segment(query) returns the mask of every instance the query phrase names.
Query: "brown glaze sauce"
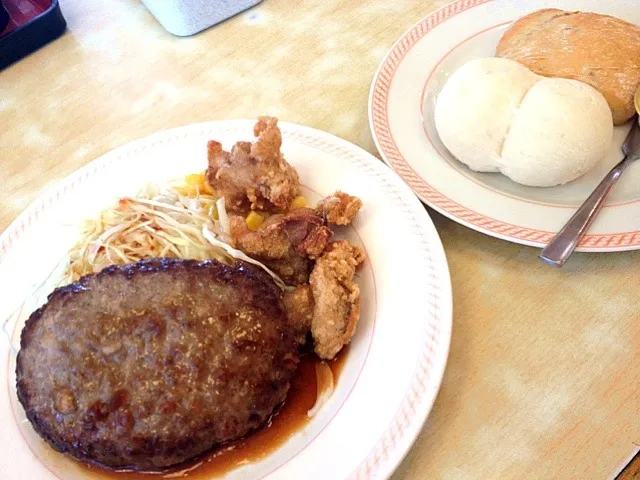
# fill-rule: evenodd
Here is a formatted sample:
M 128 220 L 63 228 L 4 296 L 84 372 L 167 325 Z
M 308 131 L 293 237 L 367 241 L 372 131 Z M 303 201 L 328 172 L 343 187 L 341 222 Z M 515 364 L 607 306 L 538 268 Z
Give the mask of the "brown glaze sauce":
M 320 359 L 314 355 L 304 355 L 301 359 L 284 404 L 272 418 L 268 424 L 244 438 L 227 444 L 213 451 L 194 462 L 160 472 L 119 472 L 109 471 L 96 466 L 80 463 L 81 467 L 92 479 L 109 480 L 148 480 L 168 478 L 176 478 L 194 480 L 207 480 L 224 475 L 239 466 L 261 460 L 277 449 L 309 422 L 307 413 L 315 403 L 317 394 L 316 373 L 316 364 L 320 363 Z M 334 385 L 336 385 L 348 354 L 348 345 L 332 361 L 328 362 L 334 377 Z

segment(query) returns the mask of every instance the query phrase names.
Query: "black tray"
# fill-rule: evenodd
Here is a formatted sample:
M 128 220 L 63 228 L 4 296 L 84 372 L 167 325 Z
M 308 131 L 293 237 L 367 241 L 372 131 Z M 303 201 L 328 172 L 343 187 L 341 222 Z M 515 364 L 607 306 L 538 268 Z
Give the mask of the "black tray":
M 0 37 L 0 70 L 27 55 L 60 36 L 66 30 L 66 22 L 62 14 L 57 0 L 52 0 L 48 9 L 14 28 Z M 10 19 L 10 15 L 4 7 L 0 7 L 0 32 L 3 31 Z

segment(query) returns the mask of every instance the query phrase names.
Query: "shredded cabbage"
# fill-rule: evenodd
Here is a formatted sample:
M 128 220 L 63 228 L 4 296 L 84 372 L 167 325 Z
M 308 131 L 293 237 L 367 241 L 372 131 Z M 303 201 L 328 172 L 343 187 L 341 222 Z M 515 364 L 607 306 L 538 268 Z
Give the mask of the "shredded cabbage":
M 150 257 L 164 257 L 201 260 L 214 259 L 229 264 L 238 259 L 257 265 L 269 273 L 280 288 L 285 288 L 284 282 L 264 265 L 230 246 L 229 216 L 226 211 L 224 197 L 216 200 L 213 196 L 198 192 L 194 198 L 182 194 L 179 186 L 170 186 L 161 190 L 158 186 L 148 186 L 135 197 L 127 197 L 120 200 L 116 206 L 104 210 L 98 217 L 85 222 L 80 241 L 69 251 L 69 262 L 61 284 L 74 282 L 84 275 L 97 272 L 110 265 L 133 263 Z
M 226 209 L 226 204 L 225 199 L 226 198 L 222 197 L 217 200 L 216 205 L 218 210 L 219 220 L 220 225 L 221 229 L 224 234 L 230 235 L 230 224 L 228 215 Z

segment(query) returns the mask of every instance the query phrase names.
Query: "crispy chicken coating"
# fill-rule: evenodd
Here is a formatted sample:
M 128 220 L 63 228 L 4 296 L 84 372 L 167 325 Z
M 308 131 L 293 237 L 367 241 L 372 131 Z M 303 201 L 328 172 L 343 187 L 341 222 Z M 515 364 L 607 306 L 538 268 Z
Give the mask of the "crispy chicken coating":
M 311 328 L 315 351 L 321 358 L 331 359 L 341 350 L 343 346 L 349 343 L 355 331 L 360 312 L 361 297 L 359 288 L 354 279 L 355 272 L 363 263 L 365 256 L 362 250 L 346 241 L 341 240 L 330 243 L 321 257 L 317 260 L 310 277 L 310 283 L 314 304 Z
M 311 287 L 308 283 L 297 287 L 292 291 L 286 293 L 283 297 L 283 301 L 287 314 L 291 328 L 294 333 L 294 337 L 299 344 L 304 344 L 306 341 L 307 334 L 311 329 L 314 307 L 314 302 Z
M 327 223 L 338 225 L 349 225 L 362 206 L 362 202 L 359 198 L 337 190 L 334 194 L 328 196 L 318 203 L 316 209 L 316 213 L 326 219 Z
M 233 246 L 264 264 L 280 276 L 285 284 L 298 286 L 283 296 L 283 301 L 297 341 L 304 344 L 310 331 L 316 352 L 321 358 L 332 359 L 352 338 L 360 313 L 360 290 L 354 279 L 355 273 L 364 261 L 364 252 L 346 241 L 329 242 L 334 232 L 326 225 L 349 225 L 362 207 L 362 200 L 339 190 L 320 201 L 315 208 L 297 207 L 295 200 L 301 193 L 297 171 L 286 162 L 281 153 L 282 137 L 275 118 L 260 117 L 254 127 L 255 142 L 237 142 L 229 153 L 224 151 L 220 143 L 211 140 L 208 145 L 209 164 L 206 177 L 218 197 L 225 197 L 226 208 L 233 214 L 229 219 L 230 234 Z M 252 210 L 268 214 L 263 222 L 248 222 L 247 213 Z
M 296 285 L 307 282 L 313 265 L 312 261 L 322 254 L 332 235 L 332 231 L 324 225 L 323 220 L 310 209 L 306 208 L 293 209 L 288 214 L 279 214 L 273 215 L 266 219 L 263 225 L 255 233 L 249 230 L 243 217 L 233 215 L 230 219 L 230 233 L 236 248 L 241 250 L 248 255 L 264 263 L 282 278 L 287 284 Z
M 277 125 L 277 119 L 270 117 L 260 117 L 254 128 L 254 133 L 258 138 L 254 143 L 246 142 L 237 142 L 229 152 L 223 150 L 222 145 L 215 141 L 208 141 L 208 166 L 206 174 L 208 182 L 215 191 L 218 197 L 225 197 L 226 206 L 230 212 L 245 213 L 251 210 L 277 212 L 287 211 L 293 199 L 300 194 L 299 178 L 295 169 L 287 163 L 280 151 L 282 141 L 281 132 Z
M 330 243 L 321 257 L 317 260 L 311 275 L 309 284 L 301 285 L 294 290 L 285 294 L 283 300 L 289 321 L 299 343 L 305 343 L 306 333 L 310 329 L 316 354 L 323 359 L 332 359 L 343 347 L 349 343 L 355 331 L 359 317 L 361 300 L 359 287 L 354 280 L 355 271 L 362 265 L 365 257 L 362 250 L 346 241 L 341 240 Z

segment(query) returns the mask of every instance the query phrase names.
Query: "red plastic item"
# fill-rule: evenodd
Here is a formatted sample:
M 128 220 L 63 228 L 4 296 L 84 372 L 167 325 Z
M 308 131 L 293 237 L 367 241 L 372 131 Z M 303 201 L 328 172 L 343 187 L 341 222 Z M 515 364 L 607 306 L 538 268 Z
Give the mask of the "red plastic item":
M 9 16 L 9 23 L 0 35 L 1 36 L 6 34 L 40 15 L 49 9 L 52 4 L 52 0 L 1 0 L 3 5 Z
M 59 7 L 58 0 L 0 0 L 0 69 L 1 69 L 25 56 L 61 35 L 65 30 L 66 24 Z

